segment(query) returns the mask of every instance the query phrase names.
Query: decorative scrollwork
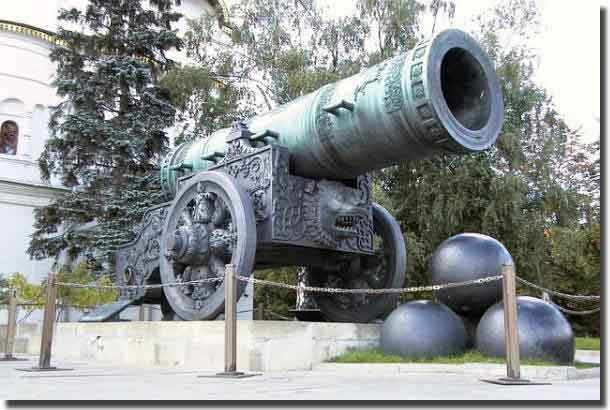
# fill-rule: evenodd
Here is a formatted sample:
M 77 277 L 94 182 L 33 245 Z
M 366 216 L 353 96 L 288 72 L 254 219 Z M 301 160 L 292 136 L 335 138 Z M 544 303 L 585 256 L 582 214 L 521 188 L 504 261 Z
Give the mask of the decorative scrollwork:
M 406 56 L 405 54 L 401 54 L 390 61 L 388 71 L 384 80 L 384 105 L 386 113 L 391 113 L 400 110 L 404 103 L 401 80 L 402 78 L 402 72 Z
M 160 244 L 160 239 L 167 210 L 167 205 L 153 208 L 146 211 L 142 221 L 137 227 L 136 232 L 139 232 L 135 240 L 119 248 L 117 255 L 116 266 L 117 280 L 120 284 L 129 285 L 142 285 L 155 268 L 159 266 Z M 135 291 L 131 291 L 125 294 L 121 293 L 121 297 L 136 297 Z
M 289 173 L 289 168 L 288 157 L 284 155 L 277 155 L 275 167 L 276 171 L 275 183 L 273 195 L 272 213 L 273 235 L 277 240 L 294 241 L 301 240 L 304 236 L 303 211 L 303 202 L 304 188 L 303 179 L 292 177 Z
M 223 165 L 235 159 L 255 152 L 260 149 L 254 147 L 248 142 L 243 139 L 237 139 L 228 143 L 227 150 L 224 157 L 218 162 L 218 165 Z
M 361 78 L 362 78 L 360 82 L 356 87 L 354 91 L 354 101 L 358 101 L 357 100 L 360 94 L 365 95 L 366 91 L 366 88 L 368 85 L 377 81 L 381 78 L 381 75 L 387 64 L 387 60 L 381 63 L 367 69 L 360 74 Z
M 261 222 L 269 217 L 269 212 L 265 198 L 271 185 L 272 177 L 271 162 L 269 152 L 265 151 L 253 156 L 247 156 L 240 159 L 235 159 L 231 162 L 224 165 L 225 172 L 239 180 L 243 183 L 252 201 L 257 222 Z M 257 153 L 261 149 L 252 149 Z

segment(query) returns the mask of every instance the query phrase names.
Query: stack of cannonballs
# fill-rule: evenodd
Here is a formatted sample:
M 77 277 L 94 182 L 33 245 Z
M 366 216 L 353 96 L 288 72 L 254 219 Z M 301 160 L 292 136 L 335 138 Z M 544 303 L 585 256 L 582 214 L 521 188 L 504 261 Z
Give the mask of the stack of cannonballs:
M 399 306 L 387 318 L 383 325 L 381 335 L 381 346 L 384 353 L 414 358 L 426 358 L 463 354 L 468 348 L 475 348 L 485 355 L 495 357 L 505 357 L 504 320 L 502 297 L 502 280 L 461 287 L 441 288 L 435 293 L 435 300 L 417 300 Z M 466 281 L 490 276 L 501 275 L 503 264 L 513 264 L 512 257 L 501 243 L 486 235 L 471 233 L 455 235 L 443 242 L 433 254 L 431 269 L 431 282 L 436 285 Z M 522 358 L 537 359 L 566 363 L 573 362 L 575 348 L 572 328 L 561 312 L 553 305 L 543 300 L 531 297 L 518 297 L 517 301 L 520 354 Z

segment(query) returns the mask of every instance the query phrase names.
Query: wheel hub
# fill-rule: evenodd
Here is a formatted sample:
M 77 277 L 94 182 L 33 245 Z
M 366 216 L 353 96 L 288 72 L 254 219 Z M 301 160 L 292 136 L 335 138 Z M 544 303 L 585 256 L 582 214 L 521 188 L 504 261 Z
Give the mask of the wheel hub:
M 199 265 L 205 263 L 209 255 L 209 236 L 207 227 L 202 224 L 195 224 L 191 226 L 181 226 L 175 230 L 169 241 L 169 257 L 177 262 L 190 265 Z

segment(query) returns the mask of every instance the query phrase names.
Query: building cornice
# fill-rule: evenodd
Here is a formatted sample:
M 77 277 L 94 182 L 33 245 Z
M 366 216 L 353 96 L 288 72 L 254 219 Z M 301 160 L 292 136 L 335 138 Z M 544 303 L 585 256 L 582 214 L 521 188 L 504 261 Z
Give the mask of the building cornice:
M 7 20 L 0 20 L 0 31 L 10 32 L 38 39 L 55 46 L 65 46 L 66 42 L 58 38 L 56 34 L 50 31 L 26 24 Z
M 4 178 L 0 178 L 0 203 L 30 206 L 43 206 L 47 205 L 49 201 L 61 193 L 65 192 L 69 189 L 62 187 L 54 186 L 38 183 L 32 183 Z

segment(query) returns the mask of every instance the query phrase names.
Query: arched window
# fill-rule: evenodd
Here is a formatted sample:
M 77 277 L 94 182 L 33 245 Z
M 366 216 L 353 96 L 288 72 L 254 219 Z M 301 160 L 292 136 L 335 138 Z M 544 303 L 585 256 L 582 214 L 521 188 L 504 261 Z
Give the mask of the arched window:
M 18 141 L 19 131 L 17 123 L 9 120 L 2 123 L 0 127 L 0 154 L 12 155 L 16 155 L 17 151 L 17 147 Z

